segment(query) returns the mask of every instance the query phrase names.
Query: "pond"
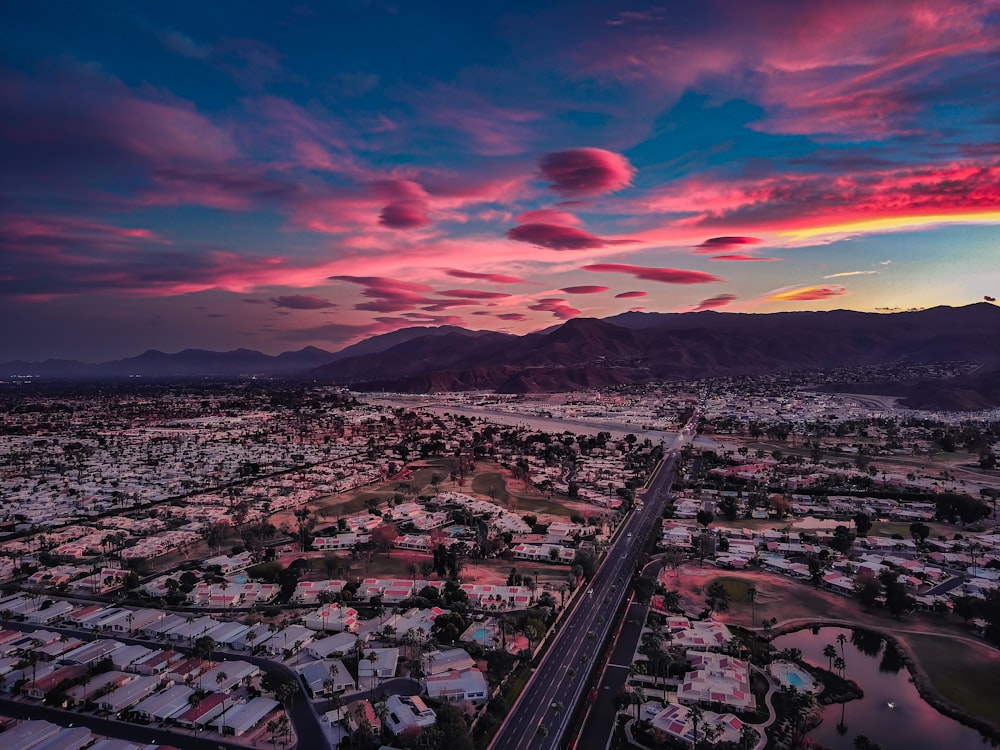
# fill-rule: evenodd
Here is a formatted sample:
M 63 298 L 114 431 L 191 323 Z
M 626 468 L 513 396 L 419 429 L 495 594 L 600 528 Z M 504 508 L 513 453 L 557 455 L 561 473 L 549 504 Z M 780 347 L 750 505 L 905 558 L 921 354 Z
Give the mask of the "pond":
M 833 750 L 854 750 L 854 737 L 864 735 L 887 750 L 902 748 L 909 750 L 964 750 L 991 746 L 978 732 L 940 713 L 921 698 L 897 652 L 882 636 L 867 631 L 825 627 L 793 632 L 774 639 L 773 645 L 778 649 L 798 648 L 807 663 L 825 669 L 829 669 L 829 658 L 823 655 L 824 646 L 831 644 L 846 663 L 845 676 L 858 684 L 866 694 L 863 699 L 823 707 L 823 723 L 808 735 L 820 744 Z M 840 634 L 846 638 L 843 644 L 837 641 Z

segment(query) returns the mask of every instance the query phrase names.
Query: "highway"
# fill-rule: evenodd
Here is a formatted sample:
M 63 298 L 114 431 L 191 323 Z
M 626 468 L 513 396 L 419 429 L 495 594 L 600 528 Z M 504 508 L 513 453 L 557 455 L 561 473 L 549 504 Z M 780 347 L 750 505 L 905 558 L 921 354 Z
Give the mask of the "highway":
M 694 418 L 675 439 L 642 496 L 642 503 L 620 527 L 616 540 L 608 549 L 603 563 L 582 593 L 578 595 L 532 677 L 490 745 L 491 750 L 521 750 L 528 748 L 547 750 L 558 747 L 566 732 L 576 706 L 589 679 L 589 672 L 608 634 L 616 624 L 615 618 L 630 588 L 630 583 L 649 535 L 659 529 L 659 521 L 668 496 L 679 447 L 692 438 Z

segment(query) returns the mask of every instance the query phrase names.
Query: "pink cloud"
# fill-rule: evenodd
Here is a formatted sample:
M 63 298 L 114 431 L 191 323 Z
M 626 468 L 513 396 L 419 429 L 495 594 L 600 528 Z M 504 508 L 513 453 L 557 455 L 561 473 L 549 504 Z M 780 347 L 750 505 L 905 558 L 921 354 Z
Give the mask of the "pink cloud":
M 234 211 L 248 210 L 258 206 L 294 202 L 297 198 L 297 188 L 291 184 L 268 177 L 255 170 L 243 169 L 208 171 L 193 169 L 160 168 L 151 171 L 149 187 L 143 191 L 137 201 L 140 206 L 152 206 L 194 205 Z
M 633 240 L 611 240 L 598 237 L 578 228 L 551 224 L 534 223 L 520 225 L 507 230 L 506 235 L 509 239 L 555 250 L 581 250 L 605 247 L 612 245 L 629 244 Z
M 469 306 L 474 306 L 482 304 L 480 301 L 469 299 L 450 299 L 444 300 L 438 299 L 428 300 L 429 304 L 421 306 L 421 309 L 430 312 L 442 312 L 454 307 Z
M 582 223 L 579 218 L 573 214 L 568 212 L 552 209 L 539 209 L 523 212 L 516 216 L 516 221 L 520 224 L 531 224 L 535 223 L 550 224 L 555 224 L 567 226 L 578 226 Z
M 507 293 L 491 292 L 478 290 L 464 289 L 455 289 L 437 292 L 435 293 L 443 296 L 464 298 L 472 300 L 479 299 L 487 300 L 503 298 L 513 296 Z
M 839 226 L 877 219 L 901 218 L 918 222 L 924 216 L 945 217 L 992 210 L 1000 203 L 1000 165 L 957 162 L 949 164 L 885 169 L 841 175 L 834 181 L 825 173 L 783 175 L 739 182 L 731 179 L 715 182 L 699 177 L 681 181 L 660 192 L 630 206 L 628 210 L 689 214 L 684 218 L 672 223 L 667 234 L 676 237 L 692 229 L 706 227 L 752 227 L 773 232 L 797 233 L 806 230 L 817 236 L 826 226 L 835 235 Z M 634 234 L 638 239 L 648 242 L 665 239 L 663 230 Z M 715 252 L 706 247 L 703 252 Z
M 399 312 L 413 309 L 424 304 L 433 304 L 432 300 L 423 295 L 432 289 L 428 285 L 398 280 L 386 277 L 363 277 L 341 275 L 329 277 L 331 280 L 344 281 L 364 287 L 362 295 L 374 301 L 356 304 L 353 309 L 380 312 Z
M 479 280 L 486 281 L 498 284 L 509 284 L 526 283 L 525 280 L 518 277 L 498 274 L 470 272 L 458 269 L 449 269 L 444 272 L 451 277 L 472 280 Z
M 606 273 L 626 273 L 643 280 L 674 284 L 695 284 L 725 281 L 717 276 L 698 271 L 667 268 L 651 268 L 624 264 L 608 263 L 585 265 L 582 270 Z
M 397 318 L 389 317 L 377 317 L 375 320 L 381 323 L 398 327 L 411 326 L 415 323 L 419 323 L 442 326 L 448 325 L 455 326 L 464 327 L 465 323 L 464 319 L 458 316 L 437 316 L 419 312 L 408 312 Z
M 37 76 L 29 77 L 9 69 L 0 74 L 0 141 L 6 144 L 4 171 L 36 185 L 43 184 L 57 193 L 97 184 L 99 179 L 128 178 L 130 186 L 147 170 L 163 168 L 211 170 L 241 157 L 241 150 L 230 130 L 211 121 L 191 103 L 150 87 L 134 92 L 119 80 L 106 75 L 97 67 L 68 62 L 65 57 L 43 68 Z
M 580 311 L 568 304 L 566 300 L 558 298 L 545 298 L 539 300 L 534 304 L 527 306 L 530 310 L 542 312 L 549 312 L 558 319 L 567 320 L 579 315 Z
M 269 300 L 275 307 L 302 310 L 310 310 L 323 309 L 337 307 L 336 304 L 322 298 L 311 295 L 290 295 L 272 298 Z
M 977 56 L 988 55 L 1000 42 L 994 22 L 995 3 L 924 0 L 920 2 L 877 3 L 849 0 L 836 3 L 771 3 L 762 6 L 723 1 L 717 5 L 712 23 L 678 25 L 665 23 L 625 24 L 595 30 L 564 64 L 571 75 L 594 75 L 607 85 L 628 85 L 635 93 L 633 111 L 650 113 L 651 103 L 677 99 L 687 90 L 699 90 L 711 83 L 720 99 L 751 96 L 765 112 L 754 127 L 768 132 L 822 134 L 833 133 L 859 139 L 909 132 L 924 125 L 918 119 L 922 97 L 930 98 L 942 80 L 942 69 L 957 62 L 969 70 Z
M 386 205 L 379 214 L 379 224 L 394 229 L 410 229 L 422 227 L 431 223 L 426 211 L 426 205 L 417 201 L 406 201 Z
M 527 320 L 527 316 L 520 313 L 501 313 L 494 316 L 501 320 L 510 321 L 523 321 Z
M 619 190 L 630 185 L 636 170 L 625 157 L 612 152 L 596 148 L 580 148 L 565 151 L 550 153 L 542 157 L 540 164 L 541 175 L 548 182 L 551 189 L 566 196 L 598 195 Z
M 608 291 L 610 287 L 602 286 L 574 286 L 563 288 L 559 291 L 569 294 L 594 294 Z
M 615 296 L 616 299 L 636 298 L 646 296 L 648 292 L 642 291 L 630 291 L 616 294 Z
M 700 311 L 714 309 L 725 306 L 736 299 L 736 295 L 730 294 L 722 294 L 703 300 L 694 308 L 694 311 Z
M 376 195 L 391 201 L 379 213 L 379 224 L 392 229 L 413 229 L 428 225 L 430 220 L 427 214 L 427 193 L 421 185 L 411 180 L 386 180 L 373 183 L 372 188 Z
M 440 82 L 429 86 L 421 86 L 408 92 L 414 108 L 419 111 L 422 118 L 435 126 L 458 132 L 465 137 L 464 147 L 473 153 L 489 156 L 510 156 L 525 153 L 538 137 L 538 131 L 534 124 L 540 117 L 539 112 L 520 106 L 506 106 L 495 103 L 494 98 L 469 88 Z
M 843 286 L 808 286 L 776 292 L 767 297 L 765 301 L 808 301 L 823 300 L 845 295 L 847 291 Z
M 743 254 L 726 254 L 710 257 L 709 260 L 716 261 L 776 261 L 780 259 L 773 257 L 762 257 Z
M 753 237 L 731 236 L 709 238 L 696 246 L 696 252 L 703 253 L 709 253 L 732 249 L 749 245 L 759 244 L 763 240 Z
M 371 190 L 378 198 L 392 202 L 415 201 L 426 201 L 429 196 L 426 190 L 416 181 L 403 179 L 387 179 L 372 182 L 370 186 Z

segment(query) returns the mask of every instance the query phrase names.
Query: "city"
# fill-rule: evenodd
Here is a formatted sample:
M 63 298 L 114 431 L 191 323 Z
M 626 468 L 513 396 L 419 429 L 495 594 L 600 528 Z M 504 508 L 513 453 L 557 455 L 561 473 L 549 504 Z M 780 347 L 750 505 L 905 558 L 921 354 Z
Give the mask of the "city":
M 998 737 L 996 713 L 950 683 L 953 669 L 988 695 L 996 679 L 1000 546 L 995 514 L 1000 478 L 994 470 L 997 416 L 917 412 L 864 397 L 795 389 L 783 378 L 703 382 L 656 386 L 514 398 L 477 393 L 369 397 L 338 388 L 246 383 L 6 387 L 3 454 L 3 713 L 72 729 L 78 747 L 92 737 L 180 747 L 341 746 L 600 747 L 627 739 L 648 746 L 791 747 L 815 727 L 863 736 L 850 719 L 865 692 L 850 669 L 871 650 L 920 677 L 892 701 L 912 714 L 922 703 L 958 720 L 933 730 L 936 743 Z
M 65 0 L 0 3 L 0 742 L 3 750 L 965 750 L 1000 745 L 1000 150 L 997 146 L 1000 0 L 551 0 L 70 3 Z

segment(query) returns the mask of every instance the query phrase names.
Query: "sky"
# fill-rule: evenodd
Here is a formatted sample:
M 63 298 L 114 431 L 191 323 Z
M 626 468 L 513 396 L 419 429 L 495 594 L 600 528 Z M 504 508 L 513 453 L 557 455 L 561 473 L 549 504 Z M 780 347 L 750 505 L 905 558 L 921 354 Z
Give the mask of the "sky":
M 76 3 L 36 1 L 0 5 L 0 360 L 70 358 L 95 362 L 159 350 L 251 348 L 273 354 L 312 345 L 333 351 L 370 336 L 412 326 L 454 325 L 522 334 L 578 317 L 606 317 L 625 312 L 769 312 L 842 309 L 888 312 L 941 305 L 965 305 L 1000 297 L 1000 1 L 899 0 L 640 2 L 327 2 L 311 4 L 226 2 Z

